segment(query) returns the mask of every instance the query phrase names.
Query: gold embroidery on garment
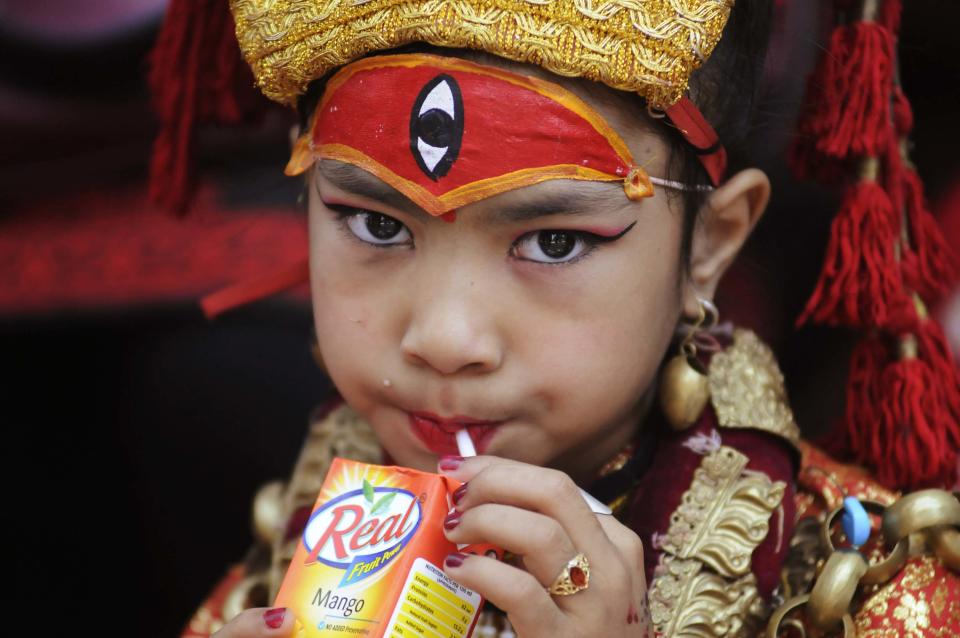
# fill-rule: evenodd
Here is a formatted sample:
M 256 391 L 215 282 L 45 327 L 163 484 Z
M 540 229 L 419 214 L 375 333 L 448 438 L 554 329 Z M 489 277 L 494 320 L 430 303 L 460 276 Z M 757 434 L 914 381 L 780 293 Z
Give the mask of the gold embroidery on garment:
M 855 616 L 858 636 L 862 638 L 921 638 L 954 636 L 953 629 L 960 620 L 960 601 L 950 599 L 945 582 L 939 582 L 935 566 L 940 560 L 934 556 L 926 555 L 912 560 L 904 567 L 903 577 L 878 588 L 870 595 Z M 935 591 L 930 592 L 931 585 Z
M 770 349 L 751 331 L 737 328 L 734 332 L 734 343 L 725 350 L 714 355 L 711 361 L 708 374 L 712 403 L 721 426 L 729 428 L 744 428 L 765 431 L 784 438 L 795 447 L 799 444 L 799 430 L 787 401 L 783 376 Z
M 722 576 L 729 577 L 743 576 L 750 571 L 752 552 L 768 535 L 770 514 L 781 504 L 786 486 L 782 481 L 772 482 L 764 473 L 744 473 L 748 460 L 746 456 L 731 447 L 723 446 L 704 457 L 678 507 L 671 517 L 670 526 L 661 544 L 663 550 L 679 558 L 696 558 Z
M 648 595 L 652 622 L 659 635 L 689 638 L 736 638 L 756 635 L 758 628 L 766 618 L 768 610 L 757 589 L 755 577 L 752 573 L 735 580 L 726 579 L 705 569 L 703 564 L 696 560 L 684 560 L 666 556 L 658 568 Z
M 257 83 L 267 97 L 292 106 L 310 83 L 330 70 L 371 53 L 419 41 L 438 46 L 481 50 L 515 61 L 536 64 L 562 76 L 580 77 L 641 94 L 653 106 L 664 109 L 678 101 L 686 89 L 690 75 L 709 56 L 721 35 L 735 0 L 230 0 L 241 50 L 254 73 Z
M 757 591 L 755 578 L 749 569 L 752 553 L 768 534 L 771 515 L 780 506 L 786 487 L 782 481 L 773 482 L 766 475 L 746 470 L 748 458 L 733 448 L 722 446 L 704 457 L 678 507 L 671 517 L 669 528 L 660 545 L 664 553 L 649 589 L 651 618 L 659 635 L 709 638 L 751 636 L 766 617 L 766 605 Z

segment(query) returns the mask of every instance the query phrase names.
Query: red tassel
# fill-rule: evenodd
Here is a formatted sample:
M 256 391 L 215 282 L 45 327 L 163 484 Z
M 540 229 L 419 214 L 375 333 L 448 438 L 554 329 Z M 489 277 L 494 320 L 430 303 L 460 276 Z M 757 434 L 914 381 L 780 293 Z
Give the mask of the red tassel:
M 820 119 L 814 125 L 818 140 L 817 148 L 827 156 L 841 158 L 851 154 L 877 156 L 891 135 L 889 97 L 892 91 L 892 67 L 894 55 L 891 34 L 884 28 L 875 22 L 858 22 L 851 25 L 838 27 L 825 57 L 824 84 L 827 90 L 826 100 Z
M 920 356 L 928 363 L 935 377 L 937 390 L 934 394 L 942 396 L 944 418 L 943 425 L 953 449 L 960 450 L 960 374 L 941 326 L 934 318 L 927 318 L 922 323 L 916 334 Z
M 877 410 L 879 403 L 879 377 L 889 360 L 887 349 L 881 339 L 876 336 L 862 338 L 856 345 L 851 356 L 846 393 L 846 402 L 844 419 L 842 425 L 829 439 L 833 445 L 842 445 L 844 450 L 829 450 L 841 456 L 851 453 L 859 460 L 869 459 L 876 444 L 869 435 L 878 420 Z
M 936 303 L 948 293 L 957 276 L 957 263 L 956 256 L 944 237 L 943 232 L 936 220 L 927 207 L 922 180 L 913 168 L 908 168 L 902 172 L 905 195 L 905 203 L 909 229 L 910 247 L 902 253 L 902 264 L 904 281 L 909 288 L 915 291 L 928 303 Z
M 833 223 L 823 269 L 816 287 L 797 323 L 801 325 L 809 321 L 823 324 L 856 327 L 885 327 L 894 308 L 904 303 L 905 297 L 895 252 L 898 234 L 892 202 L 878 183 L 871 179 L 864 179 L 848 189 Z
M 898 137 L 906 137 L 913 130 L 914 124 L 914 117 L 911 105 L 908 99 L 899 85 L 894 87 L 893 98 L 893 112 L 894 124 L 896 131 Z
M 226 0 L 172 0 L 150 59 L 149 83 L 160 124 L 151 162 L 150 195 L 153 200 L 178 212 L 185 211 L 192 190 L 193 154 L 196 125 L 204 123 L 235 124 L 258 116 L 261 110 L 260 101 L 255 92 L 252 74 L 240 56 L 233 20 Z
M 927 363 L 909 354 L 884 369 L 880 385 L 881 402 L 869 460 L 874 466 L 878 480 L 890 488 L 911 490 L 926 487 L 951 485 L 956 472 L 956 448 L 948 443 L 945 429 L 942 425 L 947 416 L 943 411 L 943 403 L 937 392 L 935 373 Z M 911 334 L 904 338 L 904 349 L 916 348 L 914 338 Z
M 879 17 L 879 22 L 897 38 L 900 30 L 902 10 L 902 0 L 884 0 L 880 8 Z
M 874 22 L 857 22 L 835 28 L 831 36 L 829 45 L 808 80 L 804 101 L 798 121 L 798 131 L 790 152 L 791 167 L 799 177 L 830 178 L 831 174 L 836 175 L 836 166 L 829 163 L 824 167 L 824 160 L 844 160 L 853 155 L 879 156 L 887 141 L 892 137 L 889 98 L 893 89 L 892 68 L 894 55 L 893 40 L 888 30 Z

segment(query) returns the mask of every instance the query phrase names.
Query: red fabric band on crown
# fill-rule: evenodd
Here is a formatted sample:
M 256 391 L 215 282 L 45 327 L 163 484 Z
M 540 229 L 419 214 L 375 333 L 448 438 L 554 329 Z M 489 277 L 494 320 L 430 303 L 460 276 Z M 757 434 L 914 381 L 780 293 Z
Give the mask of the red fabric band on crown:
M 688 143 L 692 145 L 698 153 L 699 157 L 711 180 L 713 186 L 718 187 L 722 181 L 726 171 L 727 159 L 726 151 L 720 142 L 718 134 L 705 118 L 700 111 L 689 98 L 685 97 L 666 110 L 666 115 Z
M 391 185 L 432 215 L 440 215 L 495 194 L 552 179 L 573 179 L 595 181 L 622 181 L 631 200 L 654 194 L 645 171 L 635 166 L 626 144 L 598 113 L 566 89 L 548 82 L 453 58 L 416 54 L 367 58 L 345 67 L 331 79 L 314 116 L 310 132 L 299 141 L 286 173 L 299 174 L 317 158 L 335 159 L 361 167 Z

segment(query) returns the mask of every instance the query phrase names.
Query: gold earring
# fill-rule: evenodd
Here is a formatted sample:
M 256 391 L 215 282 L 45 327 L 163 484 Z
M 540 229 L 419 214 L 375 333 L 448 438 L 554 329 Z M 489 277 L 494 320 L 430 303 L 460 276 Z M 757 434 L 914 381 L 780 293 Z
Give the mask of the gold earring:
M 680 343 L 678 354 L 669 361 L 661 373 L 659 395 L 662 410 L 666 419 L 672 428 L 678 431 L 683 431 L 694 424 L 704 409 L 710 396 L 708 378 L 697 358 L 696 336 L 702 330 L 709 329 L 717 323 L 718 312 L 713 303 L 705 299 L 698 299 L 699 307 L 698 317 Z

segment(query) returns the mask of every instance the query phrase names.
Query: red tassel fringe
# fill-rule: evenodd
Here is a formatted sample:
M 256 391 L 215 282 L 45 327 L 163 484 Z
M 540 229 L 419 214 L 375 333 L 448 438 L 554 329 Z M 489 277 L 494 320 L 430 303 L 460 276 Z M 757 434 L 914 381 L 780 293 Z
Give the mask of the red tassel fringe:
M 876 181 L 863 180 L 851 187 L 845 195 L 840 210 L 833 220 L 830 239 L 820 279 L 796 325 L 801 325 L 811 320 L 821 324 L 855 327 L 886 327 L 892 309 L 906 301 L 894 247 L 898 237 L 893 206 L 886 193 Z
M 913 489 L 952 484 L 956 471 L 956 449 L 947 443 L 941 402 L 935 396 L 936 376 L 928 364 L 920 359 L 911 358 L 897 361 L 884 370 L 880 385 L 883 398 L 872 446 L 879 453 L 871 455 L 878 480 L 889 487 Z
M 954 450 L 960 449 L 960 374 L 941 326 L 935 319 L 928 319 L 922 322 L 920 330 L 916 333 L 920 355 L 928 362 L 936 379 L 933 395 L 942 397 L 942 406 L 943 422 L 949 442 Z
M 240 56 L 233 19 L 226 0 L 172 0 L 150 59 L 149 83 L 153 97 L 153 105 L 160 121 L 160 131 L 155 142 L 151 164 L 150 187 L 151 199 L 178 212 L 186 210 L 193 184 L 193 155 L 196 125 L 206 123 L 234 124 L 255 119 L 262 110 L 262 101 L 256 93 L 251 72 Z
M 863 338 L 857 342 L 851 356 L 847 382 L 845 416 L 843 425 L 829 440 L 844 447 L 842 451 L 836 450 L 838 457 L 851 453 L 860 463 L 874 458 L 873 439 L 868 435 L 879 419 L 877 415 L 880 394 L 878 372 L 886 367 L 889 357 L 886 347 L 877 336 Z
M 893 38 L 887 29 L 875 22 L 858 22 L 835 28 L 827 50 L 822 57 L 808 83 L 807 95 L 801 112 L 798 130 L 798 144 L 814 144 L 816 151 L 829 158 L 842 159 L 855 155 L 879 156 L 892 135 L 889 101 L 893 86 L 892 74 L 894 55 Z M 817 174 L 811 150 L 795 149 L 791 153 L 795 167 L 801 175 Z
M 960 447 L 960 396 L 957 373 L 938 325 L 927 319 L 915 336 L 904 337 L 915 340 L 917 355 L 890 362 L 888 350 L 879 337 L 869 337 L 857 344 L 851 359 L 844 427 L 840 436 L 856 461 L 871 467 L 881 483 L 893 489 L 917 489 L 927 487 L 950 487 L 956 482 L 958 451 Z
M 927 303 L 934 304 L 948 293 L 957 276 L 957 263 L 955 254 L 944 238 L 942 230 L 926 204 L 923 183 L 916 171 L 908 168 L 903 173 L 906 212 L 909 226 L 910 248 L 902 253 L 902 264 L 904 280 L 907 286 L 918 293 Z

